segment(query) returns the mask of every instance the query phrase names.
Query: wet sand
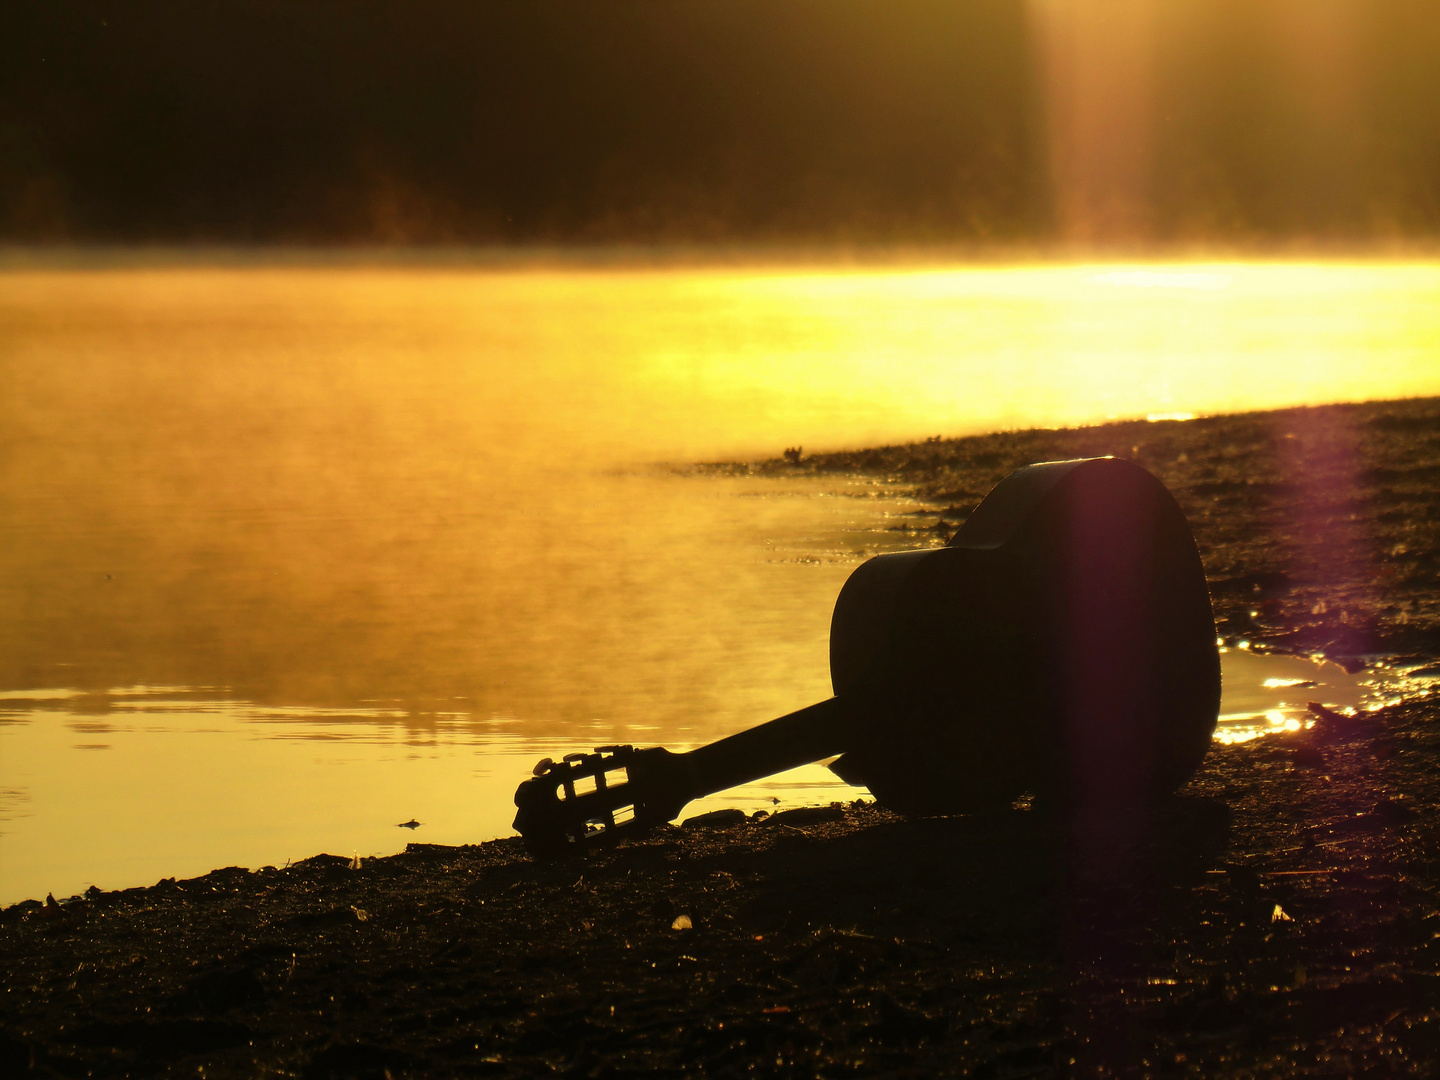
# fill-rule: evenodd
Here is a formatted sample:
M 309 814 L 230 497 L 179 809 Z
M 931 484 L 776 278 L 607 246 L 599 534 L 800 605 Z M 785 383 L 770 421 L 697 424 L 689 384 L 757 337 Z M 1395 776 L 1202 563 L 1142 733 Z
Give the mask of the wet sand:
M 1440 736 L 1434 696 L 1417 696 L 1356 717 L 1322 712 L 1311 730 L 1213 748 L 1198 776 L 1148 820 L 1057 822 L 1030 808 L 910 822 L 865 802 L 709 827 L 674 827 L 579 863 L 534 864 L 514 838 L 459 849 L 421 845 L 352 870 L 347 859 L 322 855 L 289 868 L 237 869 L 49 906 L 28 902 L 0 912 L 5 1017 L 0 1022 L 0 1068 L 7 1075 L 511 1075 L 1055 1076 L 1138 1074 L 1217 1076 L 1429 1075 L 1440 1052 Z M 711 470 L 879 474 L 913 487 L 934 509 L 899 526 L 939 543 L 998 478 L 1030 460 L 1120 452 L 1152 468 L 1180 498 L 1202 548 L 1222 636 L 1257 647 L 1323 653 L 1355 666 L 1377 652 L 1435 664 L 1440 645 L 1440 399 L 1072 430 L 1010 433 Z

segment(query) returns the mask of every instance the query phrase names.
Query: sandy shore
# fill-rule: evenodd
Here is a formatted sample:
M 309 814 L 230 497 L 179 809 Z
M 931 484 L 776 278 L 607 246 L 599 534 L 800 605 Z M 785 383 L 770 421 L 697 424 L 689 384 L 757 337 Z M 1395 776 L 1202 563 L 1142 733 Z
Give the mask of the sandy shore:
M 0 1025 L 0 1071 L 5 1075 L 577 1075 L 989 1076 L 1153 1075 L 1268 1076 L 1431 1075 L 1440 1053 L 1440 742 L 1436 698 L 1422 694 L 1357 717 L 1325 714 L 1310 731 L 1214 748 L 1197 777 L 1138 831 L 1101 820 L 1057 823 L 1030 809 L 908 822 L 867 803 L 713 827 L 674 828 L 580 863 L 534 864 L 514 839 L 455 849 L 420 845 L 353 870 L 345 859 L 320 856 L 289 868 L 233 869 L 51 907 L 28 902 L 0 912 L 5 1010 Z M 1433 399 L 1078 430 L 1011 433 L 716 469 L 770 472 L 863 473 L 900 478 L 934 507 L 907 526 L 919 537 L 945 538 L 994 481 L 1026 462 L 1107 452 L 1138 458 L 1173 489 L 1193 524 L 1211 582 L 1221 634 L 1256 646 L 1325 653 L 1354 666 L 1377 652 L 1434 663 L 1440 649 L 1440 401 Z

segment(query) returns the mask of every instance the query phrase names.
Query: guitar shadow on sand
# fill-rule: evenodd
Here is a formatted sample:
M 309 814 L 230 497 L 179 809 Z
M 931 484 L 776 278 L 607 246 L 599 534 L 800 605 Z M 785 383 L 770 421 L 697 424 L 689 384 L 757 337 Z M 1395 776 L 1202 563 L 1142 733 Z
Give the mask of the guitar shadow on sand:
M 685 829 L 677 839 L 619 849 L 606 860 L 608 872 L 670 870 L 674 899 L 658 901 L 658 917 L 686 906 L 707 909 L 706 919 L 758 937 L 837 934 L 852 941 L 905 942 L 962 964 L 1067 964 L 1117 976 L 1166 960 L 1153 955 L 1186 918 L 1189 892 L 1214 868 L 1229 838 L 1229 808 L 1211 799 L 1173 796 L 1151 812 L 1100 813 L 1064 819 L 1028 807 L 942 818 L 904 819 L 871 805 L 852 806 L 834 820 L 796 827 L 779 818 L 714 830 Z

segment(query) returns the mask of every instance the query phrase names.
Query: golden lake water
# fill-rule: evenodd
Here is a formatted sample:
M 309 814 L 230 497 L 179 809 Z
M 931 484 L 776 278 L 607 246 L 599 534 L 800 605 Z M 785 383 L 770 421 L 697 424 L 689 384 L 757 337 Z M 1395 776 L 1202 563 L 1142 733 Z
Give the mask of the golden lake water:
M 915 508 L 884 484 L 696 476 L 664 465 L 1030 426 L 1440 393 L 1440 265 L 1272 262 L 953 268 L 513 268 L 445 266 L 78 266 L 0 270 L 0 901 L 145 883 L 229 864 L 277 864 L 319 852 L 386 854 L 411 839 L 459 844 L 508 833 L 511 793 L 536 758 L 611 741 L 691 746 L 826 696 L 829 611 L 843 580 L 864 557 L 907 543 L 890 525 Z M 1226 662 L 1229 725 L 1295 708 L 1281 686 L 1317 681 Z M 705 802 L 753 808 L 853 796 L 818 765 Z M 1361 704 L 1369 690 L 1334 682 L 1331 704 Z

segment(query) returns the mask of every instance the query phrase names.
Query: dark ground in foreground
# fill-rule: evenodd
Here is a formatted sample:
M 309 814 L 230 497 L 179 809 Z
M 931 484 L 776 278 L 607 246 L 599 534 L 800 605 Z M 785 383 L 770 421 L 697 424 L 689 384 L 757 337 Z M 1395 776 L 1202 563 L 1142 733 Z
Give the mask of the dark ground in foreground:
M 675 828 L 579 863 L 533 864 L 514 839 L 455 849 L 420 845 L 357 869 L 326 855 L 283 869 L 229 870 L 49 907 L 26 902 L 0 913 L 5 1012 L 0 1024 L 0 1075 L 19 1075 L 575 1076 L 696 1075 L 1045 1077 L 1079 1075 L 1299 1076 L 1433 1075 L 1440 1060 L 1440 729 L 1436 697 L 1418 690 L 1412 698 L 1354 718 L 1325 712 L 1310 731 L 1214 748 L 1196 779 L 1148 820 L 1051 821 L 1033 809 L 908 822 L 870 804 L 807 810 L 711 827 Z M 1440 401 L 1430 400 L 1055 432 L 1005 434 L 750 466 L 764 471 L 861 471 L 907 481 L 937 508 L 914 531 L 945 534 L 996 479 L 1026 461 L 1112 451 L 1138 458 L 1172 486 L 1196 529 L 1224 635 L 1281 648 L 1322 651 L 1351 663 L 1378 651 L 1433 662 L 1440 651 Z

